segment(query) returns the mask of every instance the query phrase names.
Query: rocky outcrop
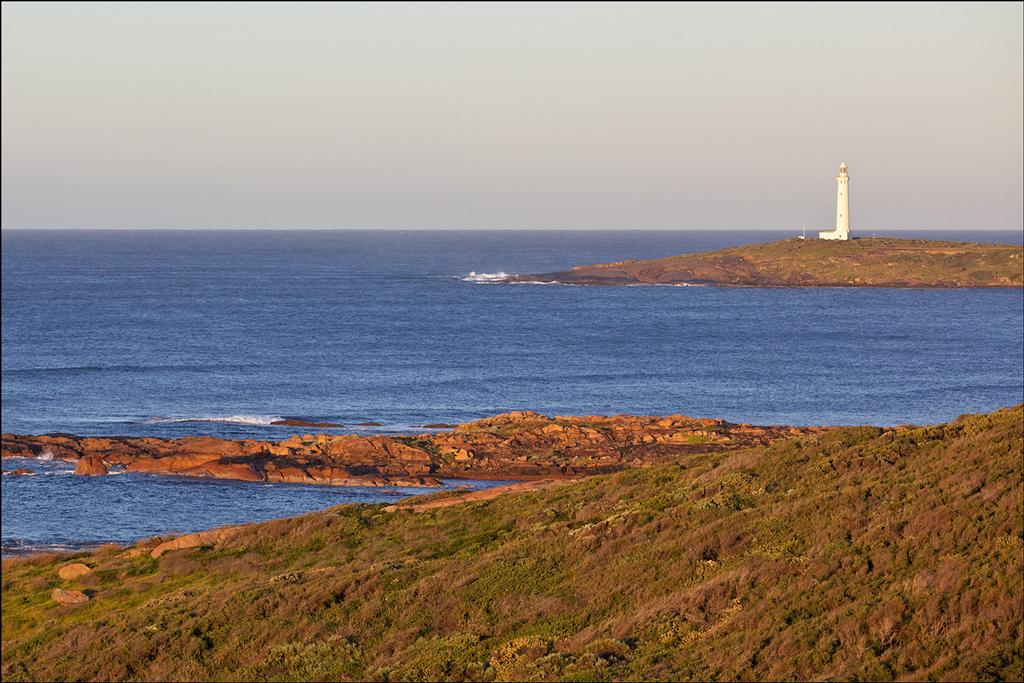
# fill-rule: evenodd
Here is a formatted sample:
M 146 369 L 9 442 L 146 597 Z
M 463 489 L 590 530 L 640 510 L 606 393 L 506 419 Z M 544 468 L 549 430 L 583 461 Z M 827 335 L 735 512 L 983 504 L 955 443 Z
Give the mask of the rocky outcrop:
M 1024 249 L 1019 245 L 885 238 L 856 238 L 849 241 L 810 240 L 794 239 L 735 247 L 713 252 L 691 253 L 652 259 L 577 266 L 561 272 L 509 276 L 492 282 L 522 282 L 588 285 L 706 285 L 744 287 L 805 287 L 816 286 L 839 287 L 1024 287 Z
M 73 563 L 60 567 L 58 570 L 59 577 L 64 580 L 71 580 L 88 574 L 92 572 L 92 570 L 89 566 L 82 563 Z
M 175 550 L 194 548 L 204 546 L 213 546 L 233 536 L 242 526 L 229 526 L 181 536 L 159 544 L 150 551 L 150 557 L 157 558 L 168 552 Z
M 20 476 L 31 475 L 35 473 L 30 469 L 24 468 L 18 468 L 11 470 L 4 470 L 2 475 L 13 476 Z
M 57 588 L 53 590 L 50 597 L 59 604 L 67 606 L 75 606 L 87 603 L 90 599 L 85 593 L 75 590 L 66 590 Z
M 104 463 L 101 457 L 94 455 L 90 455 L 81 458 L 76 465 L 75 474 L 91 476 L 96 475 L 105 475 L 110 472 Z
M 665 462 L 682 455 L 744 448 L 799 434 L 820 432 L 822 428 L 799 428 L 734 424 L 719 420 L 676 415 L 657 417 L 619 415 L 611 417 L 595 416 L 551 417 L 530 411 L 517 411 L 458 426 L 451 430 L 404 436 L 298 435 L 276 442 L 195 437 L 172 439 L 119 437 L 97 438 L 55 434 L 38 436 L 2 435 L 3 457 L 55 457 L 76 463 L 77 473 L 100 474 L 113 465 L 128 471 L 258 481 L 368 486 L 437 487 L 442 478 L 497 479 L 547 479 L 613 472 L 624 468 Z

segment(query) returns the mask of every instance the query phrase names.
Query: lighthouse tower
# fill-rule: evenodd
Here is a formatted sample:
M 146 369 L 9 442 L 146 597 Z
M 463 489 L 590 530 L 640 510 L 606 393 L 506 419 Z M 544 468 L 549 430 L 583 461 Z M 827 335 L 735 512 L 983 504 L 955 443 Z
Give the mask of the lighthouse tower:
M 836 226 L 834 230 L 819 232 L 819 239 L 849 241 L 849 179 L 845 162 L 841 162 L 837 178 L 838 191 L 837 200 Z

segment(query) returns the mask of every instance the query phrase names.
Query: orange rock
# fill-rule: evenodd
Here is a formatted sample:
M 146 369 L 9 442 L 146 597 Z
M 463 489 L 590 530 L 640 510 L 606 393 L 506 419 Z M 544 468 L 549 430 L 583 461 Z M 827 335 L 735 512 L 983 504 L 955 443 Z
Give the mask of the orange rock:
M 76 465 L 75 474 L 88 476 L 99 475 L 106 475 L 109 471 L 100 456 L 91 455 L 80 459 Z
M 171 454 L 157 458 L 145 456 L 129 461 L 125 466 L 126 471 L 135 472 L 168 473 L 174 473 L 198 467 L 206 463 L 218 460 L 223 456 L 215 454 L 199 455 L 187 454 Z
M 72 580 L 81 576 L 91 573 L 92 569 L 88 566 L 82 563 L 74 563 L 65 565 L 58 569 L 58 574 L 61 579 L 66 580 Z
M 265 481 L 264 477 L 254 469 L 253 465 L 247 462 L 230 462 L 217 461 L 205 463 L 197 467 L 179 471 L 178 474 L 189 476 L 197 476 L 230 479 L 246 481 Z
M 267 464 L 264 471 L 267 481 L 302 483 L 308 483 L 314 481 L 306 470 L 297 466 L 288 466 L 280 467 L 272 462 Z
M 81 591 L 73 590 L 53 589 L 50 597 L 59 604 L 69 606 L 75 606 L 89 602 L 89 597 Z

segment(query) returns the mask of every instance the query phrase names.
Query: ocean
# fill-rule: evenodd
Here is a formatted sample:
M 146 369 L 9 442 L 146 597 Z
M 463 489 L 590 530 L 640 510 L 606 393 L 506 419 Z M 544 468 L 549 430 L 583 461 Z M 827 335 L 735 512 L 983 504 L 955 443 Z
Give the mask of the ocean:
M 285 416 L 344 424 L 327 432 L 416 432 L 423 423 L 470 421 L 504 411 L 529 409 L 551 414 L 687 414 L 742 422 L 804 425 L 933 423 L 1024 401 L 1024 292 L 1018 289 L 734 289 L 703 287 L 592 287 L 491 284 L 489 274 L 560 271 L 572 265 L 699 251 L 790 236 L 776 231 L 6 231 L 2 235 L 2 427 L 4 432 L 177 437 L 196 434 L 274 440 L 311 430 L 274 426 L 269 423 Z M 198 481 L 139 475 L 92 478 L 66 476 L 61 464 L 37 463 L 38 476 L 3 478 L 3 544 L 5 551 L 103 541 L 131 542 L 143 536 L 295 514 L 341 502 L 392 499 L 407 492 Z M 1022 243 L 1021 231 L 877 232 L 940 239 Z M 175 496 L 188 503 L 173 511 L 162 509 Z

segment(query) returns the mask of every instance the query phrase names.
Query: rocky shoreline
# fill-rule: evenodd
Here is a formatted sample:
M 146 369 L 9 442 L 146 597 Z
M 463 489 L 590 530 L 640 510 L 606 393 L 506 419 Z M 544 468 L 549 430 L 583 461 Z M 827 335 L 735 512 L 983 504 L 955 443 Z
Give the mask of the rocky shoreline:
M 278 441 L 230 440 L 208 437 L 169 439 L 146 437 L 81 437 L 68 434 L 2 435 L 2 457 L 56 459 L 75 463 L 75 474 L 101 477 L 116 468 L 124 471 L 239 480 L 349 486 L 441 487 L 441 479 L 520 480 L 569 478 L 614 472 L 632 466 L 649 466 L 697 452 L 717 452 L 767 444 L 781 438 L 825 431 L 820 427 L 757 426 L 681 416 L 550 417 L 531 411 L 518 411 L 456 426 L 449 431 L 401 436 L 304 434 Z

